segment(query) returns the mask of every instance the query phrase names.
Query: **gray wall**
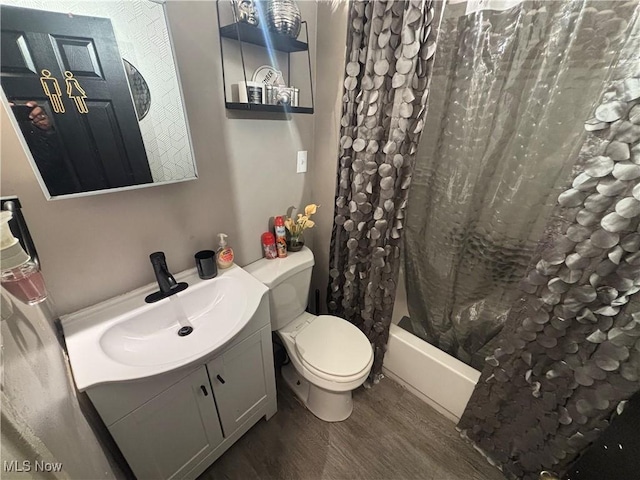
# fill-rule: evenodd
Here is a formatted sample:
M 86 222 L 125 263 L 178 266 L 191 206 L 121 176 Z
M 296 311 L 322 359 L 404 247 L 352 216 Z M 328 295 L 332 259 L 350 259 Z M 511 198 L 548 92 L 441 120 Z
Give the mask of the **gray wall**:
M 69 313 L 154 281 L 148 255 L 157 249 L 165 252 L 171 270 L 175 272 L 193 267 L 193 255 L 197 250 L 214 248 L 217 244 L 215 235 L 219 232 L 227 233 L 238 264 L 244 265 L 261 257 L 260 234 L 267 229 L 269 217 L 286 212 L 289 206 L 303 206 L 311 200 L 311 173 L 295 174 L 296 151 L 308 150 L 311 170 L 316 160 L 314 149 L 314 115 L 294 115 L 291 120 L 238 118 L 236 113 L 224 109 L 215 2 L 188 2 L 168 2 L 168 14 L 180 72 L 199 176 L 198 180 L 177 184 L 82 198 L 46 202 L 14 131 L 9 124 L 6 111 L 2 107 L 1 184 L 2 195 L 18 195 L 40 255 L 47 286 L 60 314 Z M 303 17 L 310 23 L 310 41 L 315 65 L 317 3 L 304 1 L 300 5 Z M 330 204 L 325 203 L 323 215 L 331 210 Z
M 314 230 L 314 251 L 316 262 L 313 273 L 312 290 L 319 289 L 321 298 L 320 305 L 322 313 L 326 313 L 326 290 L 328 282 L 329 248 L 333 224 L 334 202 L 337 168 L 337 159 L 340 134 L 340 121 L 342 113 L 342 103 L 348 12 L 348 2 L 320 2 L 318 6 L 317 59 L 318 80 L 316 89 L 315 132 L 315 150 L 314 161 L 310 163 L 310 172 L 313 180 L 312 193 L 314 202 L 322 206 L 315 217 L 316 223 Z
M 32 463 L 37 460 L 63 463 L 63 469 L 57 477 L 41 473 L 13 473 L 3 470 L 2 478 L 46 478 L 97 479 L 123 478 L 123 474 L 101 444 L 80 408 L 79 400 L 74 389 L 67 362 L 56 337 L 47 310 L 38 306 L 30 307 L 13 300 L 3 293 L 1 309 L 2 313 L 1 330 L 3 355 L 2 406 L 2 462 L 17 460 L 21 466 L 24 459 Z

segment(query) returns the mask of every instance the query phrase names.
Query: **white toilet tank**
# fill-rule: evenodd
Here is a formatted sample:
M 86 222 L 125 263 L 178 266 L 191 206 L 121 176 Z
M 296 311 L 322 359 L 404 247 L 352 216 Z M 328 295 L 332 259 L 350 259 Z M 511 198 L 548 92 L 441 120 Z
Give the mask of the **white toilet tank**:
M 268 260 L 264 258 L 248 265 L 244 269 L 269 288 L 271 324 L 273 330 L 281 329 L 305 311 L 307 304 L 312 272 L 314 261 L 313 253 L 306 246 L 299 252 L 288 252 L 288 257 Z

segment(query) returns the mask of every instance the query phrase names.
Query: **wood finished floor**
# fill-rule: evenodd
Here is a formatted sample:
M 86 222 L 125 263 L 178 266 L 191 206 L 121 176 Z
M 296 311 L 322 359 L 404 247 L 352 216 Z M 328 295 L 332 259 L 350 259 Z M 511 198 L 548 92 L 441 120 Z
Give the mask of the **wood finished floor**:
M 278 381 L 278 413 L 267 422 L 263 419 L 248 432 L 207 470 L 198 480 L 290 479 L 294 480 L 343 479 L 498 480 L 504 480 L 502 474 L 488 464 L 484 458 L 459 436 L 453 423 L 391 380 L 385 379 L 371 389 L 358 388 L 354 393 L 354 411 L 350 418 L 343 422 L 329 424 L 319 420 L 306 409 L 282 381 Z

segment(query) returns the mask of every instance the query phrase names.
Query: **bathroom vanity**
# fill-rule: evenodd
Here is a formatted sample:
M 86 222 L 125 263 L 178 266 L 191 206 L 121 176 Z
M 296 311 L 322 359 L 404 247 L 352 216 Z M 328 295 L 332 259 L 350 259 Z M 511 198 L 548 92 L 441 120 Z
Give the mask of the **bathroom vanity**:
M 277 411 L 268 297 L 266 288 L 241 268 L 234 266 L 212 280 L 200 280 L 194 270 L 176 275 L 176 279 L 189 283 L 188 289 L 153 305 L 145 304 L 143 298 L 157 286 L 149 286 L 61 318 L 75 380 L 79 389 L 87 393 L 138 479 L 196 478 L 262 417 L 270 418 Z M 176 332 L 187 323 L 194 328 L 192 333 L 181 337 Z

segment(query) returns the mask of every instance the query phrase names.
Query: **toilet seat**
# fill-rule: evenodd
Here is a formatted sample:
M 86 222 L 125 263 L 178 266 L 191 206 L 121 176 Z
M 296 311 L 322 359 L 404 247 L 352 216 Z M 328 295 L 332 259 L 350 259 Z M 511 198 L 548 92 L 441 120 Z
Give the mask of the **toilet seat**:
M 310 370 L 322 378 L 335 381 L 349 381 L 371 367 L 373 356 L 373 351 L 369 340 L 357 327 L 345 320 L 334 316 L 322 315 L 311 319 L 301 331 L 297 332 L 294 339 L 297 354 L 302 363 Z

